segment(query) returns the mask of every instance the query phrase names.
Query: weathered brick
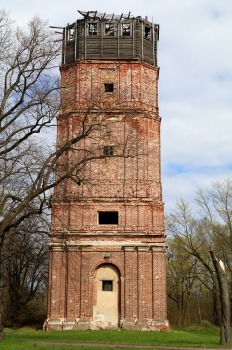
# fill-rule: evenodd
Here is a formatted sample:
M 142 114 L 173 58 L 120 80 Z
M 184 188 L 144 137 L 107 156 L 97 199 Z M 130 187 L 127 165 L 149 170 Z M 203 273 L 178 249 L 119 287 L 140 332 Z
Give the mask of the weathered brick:
M 132 153 L 127 157 L 111 157 L 90 162 L 81 169 L 80 175 L 83 182 L 79 185 L 68 179 L 56 188 L 52 208 L 52 222 L 50 246 L 50 261 L 47 329 L 56 329 L 121 328 L 126 329 L 168 329 L 166 309 L 165 237 L 160 165 L 160 120 L 158 108 L 158 67 L 141 61 L 129 59 L 79 60 L 61 67 L 62 86 L 61 105 L 58 123 L 58 132 L 57 147 L 79 133 L 85 116 L 90 113 L 93 121 L 100 117 L 105 123 L 107 115 L 107 127 L 97 129 L 91 136 L 76 145 L 90 152 L 103 152 L 104 146 L 113 145 L 117 155 L 124 148 Z M 84 155 L 82 150 L 78 154 L 74 152 L 66 152 L 56 167 L 61 174 L 70 164 L 74 164 Z M 100 225 L 98 219 L 98 212 L 111 212 L 118 212 L 118 223 Z M 113 291 L 102 291 L 104 279 L 112 281 Z M 105 83 L 114 83 L 114 92 L 105 92 Z M 91 102 L 93 109 L 88 109 Z

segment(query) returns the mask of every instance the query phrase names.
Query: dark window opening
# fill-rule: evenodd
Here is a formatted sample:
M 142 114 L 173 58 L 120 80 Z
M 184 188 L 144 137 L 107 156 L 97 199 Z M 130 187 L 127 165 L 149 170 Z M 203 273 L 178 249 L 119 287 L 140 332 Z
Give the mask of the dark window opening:
M 151 39 L 151 28 L 147 26 L 145 26 L 145 30 L 144 35 L 146 39 Z
M 105 92 L 113 92 L 114 90 L 114 84 L 112 83 L 106 83 L 104 84 L 105 88 Z
M 113 291 L 113 281 L 111 280 L 103 280 L 102 283 L 102 291 Z
M 97 35 L 97 23 L 89 23 L 88 26 L 88 35 Z
M 98 224 L 101 225 L 118 225 L 118 212 L 116 211 L 106 211 L 104 212 L 98 212 Z
M 122 36 L 130 36 L 130 23 L 122 23 Z
M 110 36 L 114 36 L 114 24 L 109 23 L 105 23 L 105 35 Z
M 113 146 L 104 146 L 104 147 L 103 151 L 105 156 L 112 156 L 113 154 Z

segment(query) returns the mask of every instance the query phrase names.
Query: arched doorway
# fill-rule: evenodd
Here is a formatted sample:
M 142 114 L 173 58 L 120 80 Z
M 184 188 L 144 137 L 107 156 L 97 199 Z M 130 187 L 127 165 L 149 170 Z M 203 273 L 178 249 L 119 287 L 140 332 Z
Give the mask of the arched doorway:
M 110 264 L 104 264 L 99 266 L 95 272 L 94 289 L 93 321 L 95 327 L 102 328 L 117 328 L 118 326 L 120 317 L 119 312 L 119 304 L 120 282 L 120 277 L 118 269 L 114 266 Z

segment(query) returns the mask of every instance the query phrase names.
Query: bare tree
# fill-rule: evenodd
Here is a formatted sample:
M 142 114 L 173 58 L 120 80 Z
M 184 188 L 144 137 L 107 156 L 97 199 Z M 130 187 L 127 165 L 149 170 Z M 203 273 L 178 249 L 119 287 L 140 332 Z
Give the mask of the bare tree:
M 230 299 L 228 283 L 231 281 L 231 231 L 232 195 L 232 183 L 230 179 L 221 182 L 213 183 L 209 190 L 198 190 L 196 200 L 198 207 L 198 211 L 194 216 L 189 205 L 183 200 L 177 201 L 177 209 L 167 217 L 167 229 L 175 238 L 179 244 L 179 248 L 183 249 L 183 255 L 187 252 L 196 258 L 204 270 L 204 279 L 201 274 L 197 277 L 212 292 L 214 303 L 214 309 L 218 314 L 218 294 L 220 299 L 221 313 L 220 326 L 221 324 L 221 344 L 230 344 Z M 219 261 L 223 262 L 223 268 L 220 266 Z M 230 274 L 227 275 L 226 269 Z
M 58 80 L 53 71 L 57 65 L 57 60 L 59 56 L 59 46 L 54 40 L 53 36 L 46 29 L 46 23 L 36 18 L 29 22 L 27 31 L 15 28 L 6 11 L 2 10 L 0 14 L 0 68 L 1 72 L 0 83 L 0 202 L 0 330 L 2 334 L 2 315 L 3 270 L 2 251 L 6 236 L 14 233 L 16 228 L 26 219 L 33 215 L 41 213 L 44 206 L 44 191 L 48 186 L 41 181 L 46 171 L 41 171 L 41 166 L 47 160 L 44 154 L 36 165 L 35 146 L 32 150 L 33 135 L 38 134 L 45 127 L 54 125 L 59 105 Z
M 62 115 L 62 107 L 59 102 L 60 98 L 60 89 L 66 92 L 68 81 L 61 87 L 57 75 L 60 53 L 60 42 L 56 41 L 53 34 L 47 30 L 47 23 L 36 17 L 29 22 L 27 30 L 16 28 L 6 12 L 2 10 L 0 14 L 0 68 L 1 72 L 0 81 L 0 338 L 2 334 L 3 286 L 3 249 L 7 237 L 19 232 L 18 228 L 31 218 L 42 214 L 50 206 L 51 190 L 64 181 L 70 181 L 76 184 L 89 180 L 85 168 L 88 163 L 112 156 L 101 152 L 101 141 L 113 128 L 108 125 L 121 121 L 116 121 L 109 114 L 105 115 L 102 108 L 103 104 L 99 103 L 100 95 L 97 101 L 93 101 L 89 95 L 85 98 L 89 101 L 86 113 L 75 116 L 76 129 L 74 133 L 70 135 L 66 115 Z M 128 135 L 128 141 L 117 146 L 113 157 L 123 157 L 132 155 L 132 142 L 129 141 L 130 135 Z M 63 134 L 58 145 L 54 147 L 50 139 L 54 139 L 56 121 L 59 113 L 58 121 L 62 126 Z
M 232 180 L 228 178 L 221 182 L 217 182 L 213 183 L 210 189 L 204 189 L 206 190 L 199 189 L 197 192 L 197 196 L 196 198 L 198 206 L 200 210 L 200 214 L 204 221 L 208 226 L 208 231 L 210 232 L 212 241 L 214 242 L 214 246 L 216 250 L 221 252 L 219 257 L 225 264 L 228 270 L 232 275 Z
M 177 203 L 176 210 L 167 217 L 167 229 L 169 233 L 175 237 L 176 243 L 184 256 L 187 253 L 191 256 L 195 257 L 198 261 L 198 269 L 197 278 L 204 287 L 212 293 L 214 317 L 215 324 L 218 324 L 219 320 L 218 295 L 218 288 L 216 275 L 209 252 L 209 245 L 211 241 L 210 231 L 206 221 L 200 219 L 200 217 L 193 213 L 189 204 L 181 198 Z
M 232 275 L 231 255 L 232 249 L 232 180 L 229 178 L 221 182 L 214 182 L 209 190 L 198 190 L 197 195 L 197 202 L 201 210 L 201 215 L 204 216 L 204 221 L 208 224 L 208 229 L 211 233 L 211 242 L 209 250 L 214 267 L 220 292 L 221 320 L 220 324 L 221 336 L 221 344 L 230 344 L 230 336 L 231 298 L 229 284 L 229 282 L 231 287 Z

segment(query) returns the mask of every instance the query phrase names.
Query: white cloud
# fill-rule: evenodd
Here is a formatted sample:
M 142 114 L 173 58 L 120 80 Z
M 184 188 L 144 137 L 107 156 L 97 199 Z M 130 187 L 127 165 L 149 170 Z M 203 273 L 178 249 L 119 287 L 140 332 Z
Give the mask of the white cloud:
M 133 0 L 112 2 L 104 0 L 99 1 L 87 0 L 82 4 L 72 1 L 42 0 L 34 2 L 30 0 L 2 0 L 2 6 L 9 10 L 19 24 L 25 23 L 36 14 L 49 21 L 50 25 L 63 26 L 76 20 L 79 16 L 77 10 L 96 10 L 103 12 L 119 14 L 130 12 L 135 15 L 148 16 L 150 20 L 160 24 L 159 61 L 160 69 L 159 97 L 160 113 L 162 117 L 162 164 L 164 199 L 166 206 L 166 210 L 172 210 L 176 198 L 181 196 L 187 199 L 194 198 L 197 187 L 208 187 L 212 181 L 221 180 L 231 175 L 232 153 L 232 143 L 231 139 L 232 131 L 232 47 L 231 43 L 232 31 L 232 11 L 231 0 L 161 0 Z

